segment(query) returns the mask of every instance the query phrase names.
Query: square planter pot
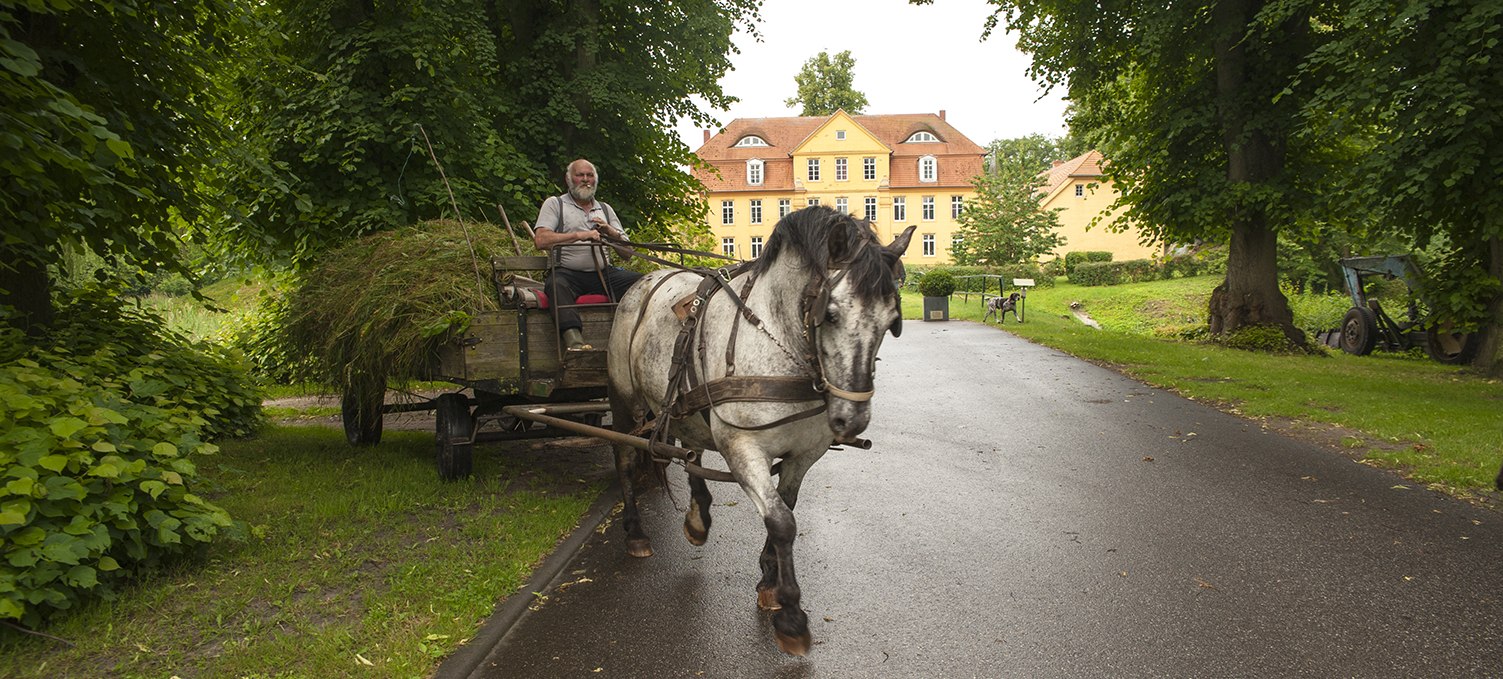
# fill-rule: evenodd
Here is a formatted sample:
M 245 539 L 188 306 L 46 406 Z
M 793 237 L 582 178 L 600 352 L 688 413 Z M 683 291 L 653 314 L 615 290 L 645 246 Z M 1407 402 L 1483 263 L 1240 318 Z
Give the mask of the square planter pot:
M 925 296 L 923 299 L 923 321 L 947 321 L 949 317 L 948 311 L 949 303 L 949 297 L 935 297 Z

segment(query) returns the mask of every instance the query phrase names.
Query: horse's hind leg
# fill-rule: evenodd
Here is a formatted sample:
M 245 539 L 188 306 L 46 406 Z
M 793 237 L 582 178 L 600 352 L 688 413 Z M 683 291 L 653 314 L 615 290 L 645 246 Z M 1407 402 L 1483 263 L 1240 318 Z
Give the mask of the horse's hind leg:
M 710 506 L 713 500 L 706 481 L 691 474 L 687 477 L 690 488 L 690 503 L 685 517 L 684 526 L 685 535 L 690 543 L 697 546 L 705 544 L 711 524 Z
M 634 557 L 648 557 L 653 555 L 650 540 L 642 528 L 639 511 L 636 502 L 637 489 L 636 482 L 642 471 L 641 464 L 652 465 L 651 459 L 639 450 L 623 444 L 615 444 L 613 447 L 618 475 L 618 481 L 622 494 L 623 507 L 621 521 L 627 536 L 627 553 Z M 630 429 L 630 424 L 633 420 L 630 411 L 624 408 L 613 407 L 613 422 L 618 430 L 623 428 Z

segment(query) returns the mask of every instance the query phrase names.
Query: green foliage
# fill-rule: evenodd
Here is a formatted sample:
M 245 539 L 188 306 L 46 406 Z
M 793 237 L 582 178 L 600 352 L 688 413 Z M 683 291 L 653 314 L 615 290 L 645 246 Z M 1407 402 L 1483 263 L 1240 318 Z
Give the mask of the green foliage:
M 1066 274 L 1073 274 L 1080 263 L 1087 262 L 1110 262 L 1113 258 L 1113 254 L 1108 251 L 1074 251 L 1065 253 L 1064 264 Z
M 246 156 L 234 165 L 228 179 L 245 213 L 228 215 L 228 241 L 304 261 L 357 235 L 437 218 L 494 219 L 501 204 L 513 222 L 532 219 L 545 196 L 561 192 L 565 164 L 578 157 L 591 158 L 601 173 L 602 194 L 638 240 L 655 241 L 678 228 L 704 221 L 698 183 L 680 168 L 696 159 L 672 130 L 680 117 L 711 125 L 692 98 L 698 97 L 716 109 L 730 105 L 717 82 L 729 66 L 730 36 L 738 25 L 750 26 L 759 18 L 754 0 L 714 0 L 689 6 L 671 3 L 456 0 L 389 0 L 378 2 L 276 0 L 261 5 L 248 59 L 232 77 L 239 94 L 226 114 L 252 136 Z M 428 143 L 445 170 L 442 176 L 429 154 Z
M 1213 274 L 1224 275 L 1227 269 L 1227 248 L 1220 246 L 1214 247 L 1200 247 L 1170 257 L 1163 265 L 1163 277 L 1167 278 L 1196 276 Z
M 998 281 L 994 278 L 984 278 L 984 276 L 1000 276 L 1003 287 L 1012 287 L 1012 279 L 1033 279 L 1037 287 L 1052 287 L 1056 282 L 1056 276 L 1040 264 L 1019 264 L 1002 267 L 956 266 L 933 267 L 914 266 L 907 269 L 911 282 L 911 286 L 916 287 L 927 271 L 943 268 L 950 272 L 954 278 L 956 291 L 969 292 L 984 292 L 993 293 L 997 291 Z
M 1339 328 L 1345 314 L 1351 307 L 1351 296 L 1338 292 L 1317 292 L 1308 290 L 1301 292 L 1287 283 L 1281 286 L 1283 292 L 1288 299 L 1296 327 L 1312 337 L 1323 331 Z
M 1270 324 L 1259 324 L 1242 326 L 1230 332 L 1215 336 L 1212 341 L 1228 348 L 1265 353 L 1293 353 L 1298 349 L 1292 345 L 1279 326 Z
M 490 272 L 491 257 L 510 254 L 513 244 L 498 226 L 444 222 L 426 222 L 409 228 L 373 233 L 328 252 L 303 274 L 282 309 L 273 308 L 266 320 L 281 325 L 285 338 L 261 340 L 273 362 L 285 352 L 309 358 L 312 378 L 335 387 L 343 385 L 350 375 L 375 381 L 420 379 L 426 375 L 437 348 L 476 313 L 497 308 Z
M 1043 209 L 1036 195 L 1042 181 L 1040 176 L 1020 166 L 1003 166 L 996 172 L 984 174 L 973 179 L 977 194 L 966 203 L 958 219 L 959 228 L 955 232 L 960 241 L 953 246 L 952 254 L 957 264 L 999 266 L 1032 262 L 1063 245 L 1065 240 L 1058 233 L 1060 226 L 1057 213 Z
M 1083 154 L 1090 150 L 1085 140 L 1075 135 L 1053 138 L 1036 133 L 1024 137 L 994 140 L 987 147 L 992 163 L 991 172 L 1005 173 L 1015 169 L 1035 175 L 1050 169 L 1055 161 L 1065 161 Z
M 211 74 L 223 52 L 226 37 L 241 16 L 240 4 L 228 1 L 124 0 L 76 3 L 59 0 L 0 0 L 0 141 L 6 150 L 0 163 L 0 213 L 6 217 L 5 238 L 0 243 L 0 260 L 9 265 L 22 261 L 30 281 L 0 287 L 0 302 L 26 295 L 42 297 L 25 301 L 29 309 L 47 305 L 46 266 L 59 261 L 65 249 L 81 244 L 109 260 L 148 270 L 176 267 L 176 229 L 186 226 L 213 192 L 197 175 L 224 139 L 206 104 L 216 96 Z
M 848 49 L 831 57 L 827 51 L 823 51 L 806 61 L 799 73 L 795 76 L 796 94 L 785 101 L 786 106 L 801 106 L 801 116 L 827 116 L 843 109 L 847 114 L 856 115 L 863 113 L 869 102 L 863 93 L 854 89 L 854 75 L 855 61 Z
M 1155 261 L 1146 259 L 1137 259 L 1118 262 L 1087 261 L 1076 265 L 1069 278 L 1072 283 L 1087 286 L 1116 285 L 1124 283 L 1149 281 L 1164 277 L 1161 267 Z
M 0 549 L 9 567 L 0 572 L 0 617 L 34 625 L 88 597 L 109 597 L 132 573 L 220 538 L 232 527 L 231 518 L 198 491 L 196 458 L 215 453 L 214 438 L 247 435 L 259 426 L 260 395 L 251 388 L 244 369 L 210 345 L 191 343 L 164 330 L 157 318 L 120 309 L 105 296 L 92 294 L 74 299 L 62 308 L 61 321 L 44 345 L 28 342 L 19 331 L 0 323 L 0 399 L 6 413 L 0 424 Z
M 920 293 L 927 297 L 947 297 L 956 290 L 956 281 L 954 276 L 948 269 L 940 268 L 926 272 L 919 281 L 918 286 Z

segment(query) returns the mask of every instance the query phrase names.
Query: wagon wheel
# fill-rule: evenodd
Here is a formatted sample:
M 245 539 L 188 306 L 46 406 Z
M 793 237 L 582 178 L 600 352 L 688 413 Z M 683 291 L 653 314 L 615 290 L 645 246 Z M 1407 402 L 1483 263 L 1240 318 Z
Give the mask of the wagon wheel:
M 1425 346 L 1427 353 L 1433 360 L 1446 364 L 1462 364 L 1469 363 L 1475 355 L 1477 348 L 1476 337 L 1470 333 L 1450 332 L 1448 328 L 1431 328 L 1426 331 L 1425 340 Z
M 436 430 L 436 457 L 440 477 L 447 481 L 457 480 L 470 476 L 472 472 L 472 455 L 475 421 L 470 411 L 468 397 L 458 393 L 445 393 L 436 398 L 435 426 Z
M 341 395 L 341 419 L 348 443 L 353 446 L 373 446 L 380 442 L 383 425 L 383 407 L 385 391 L 384 381 L 378 384 L 366 384 L 346 385 Z
M 1343 350 L 1350 354 L 1361 356 L 1370 354 L 1376 345 L 1378 333 L 1375 314 L 1369 309 L 1362 307 L 1352 307 L 1346 314 L 1342 322 L 1341 331 L 1340 345 Z

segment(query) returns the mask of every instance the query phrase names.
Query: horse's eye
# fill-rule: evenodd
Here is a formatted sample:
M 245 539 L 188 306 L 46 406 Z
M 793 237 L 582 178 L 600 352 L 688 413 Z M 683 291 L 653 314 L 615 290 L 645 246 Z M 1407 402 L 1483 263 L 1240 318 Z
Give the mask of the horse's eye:
M 827 311 L 825 318 L 826 323 L 834 324 L 837 323 L 837 316 L 835 312 L 831 311 Z

